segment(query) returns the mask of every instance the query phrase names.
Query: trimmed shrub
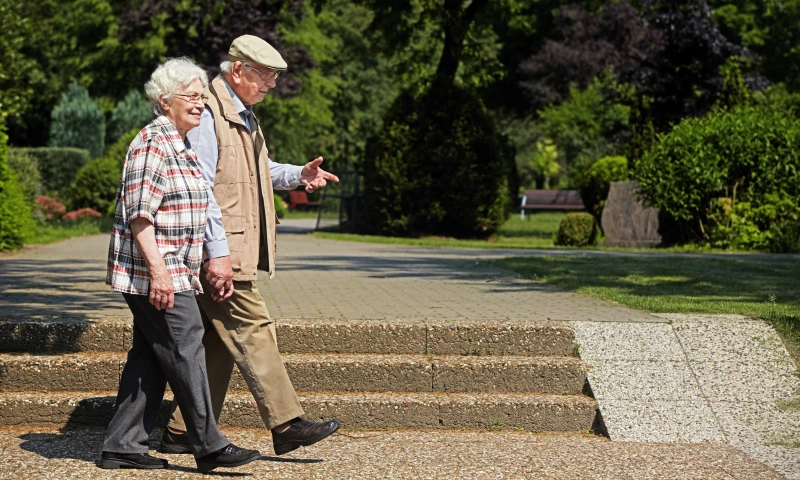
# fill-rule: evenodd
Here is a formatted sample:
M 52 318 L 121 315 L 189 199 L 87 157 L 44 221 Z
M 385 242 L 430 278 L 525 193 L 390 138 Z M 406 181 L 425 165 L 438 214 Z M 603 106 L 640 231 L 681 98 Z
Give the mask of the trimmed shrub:
M 24 195 L 28 203 L 32 205 L 35 201 L 36 197 L 41 194 L 42 188 L 41 176 L 36 158 L 24 151 L 18 149 L 8 148 L 8 163 L 9 167 L 14 173 L 16 177 L 19 181 Z
M 106 144 L 111 144 L 115 143 L 124 135 L 132 130 L 139 131 L 152 121 L 153 115 L 147 100 L 145 100 L 141 93 L 135 90 L 131 90 L 115 107 L 111 116 L 107 140 Z
M 124 163 L 131 144 L 142 128 L 134 128 L 125 133 L 113 144 L 108 147 L 104 156 L 106 158 L 110 158 L 117 162 L 121 170 Z
M 282 198 L 276 194 L 274 194 L 274 201 L 275 211 L 279 219 L 280 218 L 284 218 L 288 211 L 288 206 Z
M 408 91 L 401 94 L 390 109 L 380 133 L 368 142 L 366 152 L 365 208 L 368 225 L 380 234 L 400 236 L 441 235 L 462 238 L 485 238 L 494 233 L 505 220 L 511 204 L 509 180 L 516 181 L 513 149 L 509 146 L 505 137 L 500 134 L 485 107 L 477 96 L 459 87 L 435 86 L 415 99 Z
M 75 221 L 81 219 L 89 219 L 98 218 L 102 217 L 102 214 L 91 208 L 83 208 L 75 210 L 66 213 L 62 216 L 62 220 Z
M 599 222 L 610 188 L 610 183 L 616 181 L 627 181 L 629 177 L 626 158 L 621 156 L 608 156 L 600 159 L 591 164 L 584 172 L 582 176 L 582 184 L 580 190 L 582 200 L 587 209 Z
M 121 168 L 116 159 L 103 157 L 93 160 L 79 170 L 72 188 L 72 196 L 70 202 L 71 209 L 90 208 L 108 215 L 112 214 L 115 206 L 117 190 L 120 182 Z
M 753 211 L 785 203 L 800 204 L 800 120 L 776 110 L 756 107 L 741 107 L 723 111 L 716 111 L 703 118 L 686 119 L 667 134 L 659 136 L 658 144 L 636 165 L 635 176 L 640 184 L 642 196 L 647 205 L 657 207 L 662 215 L 661 234 L 666 244 L 693 241 L 735 245 L 755 245 L 751 241 L 736 237 L 744 230 L 733 228 L 734 214 L 739 218 L 753 218 L 751 224 L 763 233 L 781 224 L 789 225 L 793 214 L 785 209 L 775 209 L 775 215 L 745 214 L 740 203 L 748 202 L 747 211 Z M 771 250 L 780 250 L 779 245 L 756 242 Z M 770 218 L 769 222 L 755 219 Z
M 46 195 L 68 197 L 70 187 L 75 178 L 76 172 L 89 161 L 89 151 L 81 149 L 70 148 L 41 147 L 43 148 L 14 148 L 15 154 L 26 154 L 35 158 L 41 175 L 42 193 Z
M 7 143 L 8 138 L 0 115 L 0 251 L 18 248 L 22 246 L 23 242 L 33 234 L 34 223 L 30 207 L 25 198 L 22 187 L 13 172 L 8 166 Z
M 91 99 L 87 89 L 73 81 L 67 92 L 63 94 L 60 103 L 52 110 L 51 119 L 49 146 L 54 147 L 69 147 L 82 148 L 89 151 L 91 158 L 97 158 L 103 154 L 105 134 L 105 117 L 97 102 Z
M 562 246 L 593 246 L 596 242 L 598 229 L 597 228 L 597 223 L 591 214 L 583 212 L 577 213 L 570 213 L 562 217 L 555 239 L 555 245 Z
M 59 199 L 46 196 L 38 196 L 36 200 L 37 208 L 39 210 L 46 220 L 59 220 L 66 211 L 66 207 Z

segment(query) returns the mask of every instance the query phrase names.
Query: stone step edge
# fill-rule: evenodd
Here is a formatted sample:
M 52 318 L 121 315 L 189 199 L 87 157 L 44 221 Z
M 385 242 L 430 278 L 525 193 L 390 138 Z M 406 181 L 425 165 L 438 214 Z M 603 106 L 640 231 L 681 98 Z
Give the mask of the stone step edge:
M 535 357 L 513 356 L 500 357 L 352 354 L 285 354 L 282 359 L 296 389 L 312 391 L 345 391 L 468 392 L 505 392 L 580 393 L 586 380 L 587 366 L 577 357 Z M 84 353 L 56 355 L 0 354 L 0 391 L 28 391 L 101 390 L 116 389 L 127 355 L 113 351 L 91 354 Z M 234 369 L 229 390 L 247 390 L 247 386 L 238 369 Z
M 493 355 L 521 355 L 525 356 L 576 355 L 575 333 L 568 323 L 555 322 L 519 325 L 501 322 L 494 324 L 441 324 L 433 322 L 412 324 L 398 323 L 310 321 L 291 323 L 278 319 L 276 325 L 279 347 L 283 353 L 355 353 Z M 0 320 L 0 352 L 127 351 L 130 347 L 132 329 L 129 320 L 117 318 L 105 320 L 85 320 L 72 318 L 51 320 L 11 319 Z
M 305 417 L 317 421 L 332 418 L 338 418 L 346 429 L 472 429 L 476 430 L 517 429 L 532 431 L 562 431 L 577 432 L 590 430 L 597 414 L 597 402 L 593 399 L 580 395 L 502 394 L 366 393 L 349 394 L 335 393 L 309 393 L 297 393 L 305 411 Z M 46 394 L 33 392 L 0 394 L 0 425 L 106 426 L 112 415 L 115 392 L 63 392 Z M 251 395 L 247 393 L 236 393 L 227 395 L 220 421 L 220 427 L 249 428 L 262 428 L 263 424 Z M 165 423 L 170 402 L 164 401 L 159 424 Z

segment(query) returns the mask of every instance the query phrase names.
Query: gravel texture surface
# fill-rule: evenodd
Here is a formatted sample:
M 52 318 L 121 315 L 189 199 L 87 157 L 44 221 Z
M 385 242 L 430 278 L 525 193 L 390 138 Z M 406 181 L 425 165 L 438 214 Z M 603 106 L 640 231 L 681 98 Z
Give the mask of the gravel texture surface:
M 782 478 L 768 468 L 726 445 L 621 443 L 584 435 L 550 435 L 510 432 L 446 432 L 408 431 L 363 432 L 343 431 L 315 445 L 279 457 L 273 456 L 269 437 L 261 430 L 224 430 L 225 435 L 236 445 L 260 449 L 263 459 L 235 469 L 218 469 L 208 476 L 286 479 L 532 479 L 663 480 L 706 479 L 770 480 Z M 4 460 L 0 469 L 0 479 L 74 479 L 153 478 L 163 479 L 200 478 L 191 456 L 150 453 L 171 462 L 168 471 L 102 470 L 94 464 L 99 461 L 103 432 L 96 430 L 59 431 L 43 429 L 7 429 L 0 429 L 0 447 Z

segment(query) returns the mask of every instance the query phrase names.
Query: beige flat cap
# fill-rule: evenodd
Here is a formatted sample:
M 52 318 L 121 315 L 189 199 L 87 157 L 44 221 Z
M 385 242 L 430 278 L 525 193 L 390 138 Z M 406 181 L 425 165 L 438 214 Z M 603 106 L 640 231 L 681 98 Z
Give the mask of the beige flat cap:
M 279 70 L 286 70 L 287 64 L 278 51 L 268 43 L 262 39 L 252 35 L 244 35 L 235 39 L 231 45 L 228 54 L 228 60 L 233 61 L 248 61 L 263 65 L 267 67 Z

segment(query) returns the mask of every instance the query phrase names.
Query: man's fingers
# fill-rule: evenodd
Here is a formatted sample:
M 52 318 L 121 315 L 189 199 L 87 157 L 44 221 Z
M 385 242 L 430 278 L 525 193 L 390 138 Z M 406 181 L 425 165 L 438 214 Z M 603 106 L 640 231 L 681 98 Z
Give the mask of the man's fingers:
M 340 182 L 337 176 L 329 172 L 321 170 L 323 179 L 332 181 L 336 182 Z
M 166 309 L 170 309 L 173 308 L 174 304 L 174 293 L 170 293 L 168 297 L 168 301 L 167 304 Z

